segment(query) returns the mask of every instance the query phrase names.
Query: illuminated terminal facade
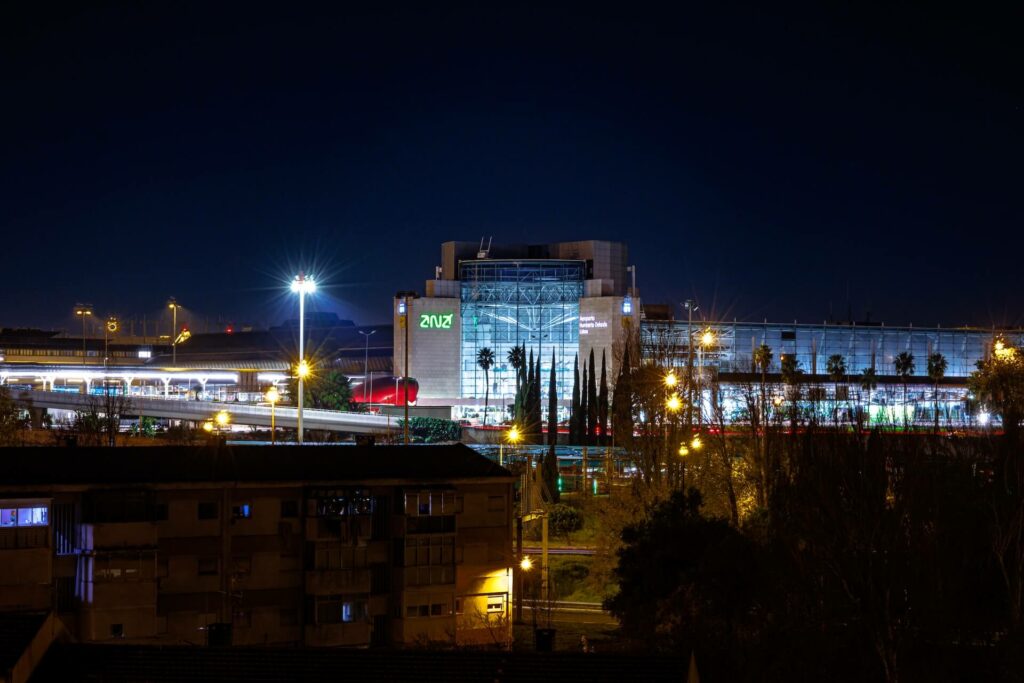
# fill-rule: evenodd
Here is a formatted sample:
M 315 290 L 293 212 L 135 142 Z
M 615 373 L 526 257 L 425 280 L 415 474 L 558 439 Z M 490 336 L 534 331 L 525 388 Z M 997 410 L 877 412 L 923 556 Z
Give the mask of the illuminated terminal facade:
M 436 267 L 435 278 L 426 282 L 425 295 L 402 291 L 395 298 L 394 316 L 396 376 L 406 368 L 406 337 L 408 341 L 408 374 L 419 382 L 419 405 L 451 405 L 456 418 L 482 421 L 485 393 L 489 399 L 488 423 L 501 422 L 515 395 L 516 374 L 508 353 L 518 347 L 525 348 L 527 359 L 540 357 L 543 392 L 547 396 L 548 380 L 553 363 L 561 406 L 566 409 L 571 394 L 577 358 L 582 367 L 593 348 L 599 373 L 603 354 L 609 379 L 614 378 L 613 348 L 631 326 L 639 323 L 639 307 L 633 304 L 634 294 L 626 245 L 602 240 L 537 245 L 498 245 L 487 243 L 449 242 L 442 244 L 441 265 Z M 495 364 L 486 371 L 477 360 L 480 350 L 485 348 L 492 350 Z
M 670 307 L 641 305 L 625 244 L 598 240 L 535 245 L 493 245 L 488 243 L 448 242 L 442 245 L 441 262 L 422 294 L 401 291 L 394 300 L 394 369 L 419 380 L 419 405 L 452 405 L 454 418 L 482 422 L 485 393 L 489 401 L 488 424 L 501 423 L 515 397 L 515 373 L 507 353 L 518 345 L 541 359 L 542 392 L 546 402 L 549 373 L 553 362 L 563 420 L 571 397 L 574 363 L 579 359 L 581 369 L 594 349 L 598 374 L 604 355 L 612 391 L 623 342 L 637 332 L 646 357 L 660 356 L 659 362 L 684 367 L 692 362 L 699 380 L 704 416 L 723 414 L 726 421 L 742 421 L 745 407 L 743 390 L 762 375 L 754 363 L 754 350 L 765 344 L 773 356 L 764 373 L 782 396 L 782 358 L 794 356 L 800 372 L 803 410 L 819 410 L 823 419 L 863 409 L 871 421 L 933 421 L 937 409 L 945 421 L 962 424 L 987 418 L 968 396 L 967 379 L 1000 339 L 1016 347 L 1024 343 L 1024 330 L 895 327 L 874 323 L 828 323 L 814 324 L 675 320 Z M 946 365 L 940 380 L 929 375 L 928 358 L 940 353 Z M 896 370 L 896 360 L 903 352 L 913 356 L 913 367 L 904 379 Z M 492 350 L 495 364 L 485 372 L 477 360 L 481 348 Z M 846 370 L 837 382 L 827 366 L 838 356 Z M 862 373 L 873 368 L 874 379 L 864 384 Z

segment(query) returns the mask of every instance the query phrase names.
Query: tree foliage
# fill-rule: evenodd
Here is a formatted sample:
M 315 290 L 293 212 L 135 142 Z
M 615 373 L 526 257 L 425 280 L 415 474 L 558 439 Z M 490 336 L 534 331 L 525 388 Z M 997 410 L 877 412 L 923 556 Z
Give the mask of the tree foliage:
M 353 410 L 352 398 L 353 394 L 349 378 L 337 368 L 325 367 L 319 367 L 304 382 L 304 406 L 308 408 L 341 411 Z M 293 398 L 293 402 L 297 403 L 298 389 L 298 382 L 294 378 L 289 381 L 289 393 Z

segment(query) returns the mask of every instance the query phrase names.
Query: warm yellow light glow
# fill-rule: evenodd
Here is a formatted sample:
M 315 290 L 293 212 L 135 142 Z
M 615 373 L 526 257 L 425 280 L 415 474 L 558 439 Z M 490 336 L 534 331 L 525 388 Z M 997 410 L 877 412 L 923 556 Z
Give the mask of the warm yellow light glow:
M 305 360 L 301 360 L 298 364 L 296 371 L 296 376 L 302 379 L 307 378 L 310 374 L 310 368 L 308 362 Z
M 205 421 L 207 422 L 204 422 L 202 427 L 204 431 L 208 432 L 212 432 L 214 428 L 213 422 L 209 421 Z
M 667 375 L 665 376 L 664 381 L 665 386 L 670 388 L 675 387 L 678 383 L 678 378 L 674 371 L 669 371 Z
M 715 340 L 715 336 L 711 330 L 707 329 L 701 336 L 701 343 L 703 347 L 708 347 L 714 344 Z
M 529 571 L 532 569 L 533 565 L 531 558 L 528 556 L 524 556 L 520 563 L 520 569 L 524 571 Z
M 681 444 L 678 451 L 679 456 L 684 457 L 688 455 L 689 453 L 689 449 L 685 444 Z
M 777 396 L 773 398 L 773 401 L 774 405 L 778 407 L 782 404 L 783 400 L 781 396 Z
M 265 395 L 265 400 L 273 404 L 280 400 L 280 394 L 275 386 L 271 386 L 267 391 Z
M 690 447 L 695 451 L 700 450 L 703 445 L 702 441 L 699 436 L 694 436 L 690 443 Z
M 682 403 L 678 395 L 674 394 L 666 400 L 666 408 L 671 412 L 677 412 L 681 409 Z
M 1014 347 L 1006 345 L 1003 340 L 997 340 L 994 344 L 994 354 L 997 360 L 1004 361 L 1009 361 L 1014 359 L 1017 351 Z
M 230 420 L 229 412 L 225 411 L 219 411 L 215 416 L 215 420 L 218 426 L 223 427 L 229 424 Z
M 514 444 L 518 442 L 522 437 L 520 431 L 517 426 L 512 426 L 509 430 L 507 436 L 508 441 Z

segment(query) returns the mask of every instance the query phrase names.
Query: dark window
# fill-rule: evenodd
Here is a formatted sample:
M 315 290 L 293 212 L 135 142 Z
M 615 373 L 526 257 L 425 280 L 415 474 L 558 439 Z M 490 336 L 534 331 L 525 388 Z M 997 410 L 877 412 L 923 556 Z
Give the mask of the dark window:
M 280 626 L 294 626 L 298 624 L 298 610 L 294 608 L 281 608 L 279 614 Z
M 280 504 L 280 518 L 294 518 L 298 517 L 298 501 L 294 500 L 282 500 Z
M 218 575 L 218 562 L 217 558 L 199 558 L 198 563 L 198 575 Z
M 110 624 L 110 634 L 112 638 L 122 638 L 125 636 L 123 624 L 120 623 Z
M 168 521 L 168 503 L 156 503 L 153 507 L 153 515 L 154 521 Z
M 785 331 L 781 331 L 781 340 L 796 340 L 796 331 L 787 331 L 783 330 Z
M 198 507 L 198 519 L 203 520 L 218 519 L 218 504 L 215 502 L 199 502 Z

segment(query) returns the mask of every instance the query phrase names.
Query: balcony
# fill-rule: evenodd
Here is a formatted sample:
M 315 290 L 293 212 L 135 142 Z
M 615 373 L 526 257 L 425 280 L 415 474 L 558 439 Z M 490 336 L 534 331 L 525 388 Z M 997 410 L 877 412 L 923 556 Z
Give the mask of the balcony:
M 314 595 L 328 595 L 344 593 L 369 593 L 371 589 L 371 571 L 367 568 L 357 568 L 353 569 L 319 570 L 306 571 L 306 593 Z
M 370 623 L 360 622 L 347 623 L 307 625 L 305 629 L 306 646 L 357 646 L 370 644 Z
M 79 548 L 86 551 L 92 550 L 130 548 L 155 548 L 157 544 L 157 531 L 156 524 L 151 522 L 125 522 L 123 523 L 108 523 L 82 524 L 79 528 Z

